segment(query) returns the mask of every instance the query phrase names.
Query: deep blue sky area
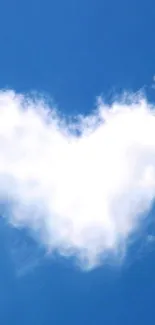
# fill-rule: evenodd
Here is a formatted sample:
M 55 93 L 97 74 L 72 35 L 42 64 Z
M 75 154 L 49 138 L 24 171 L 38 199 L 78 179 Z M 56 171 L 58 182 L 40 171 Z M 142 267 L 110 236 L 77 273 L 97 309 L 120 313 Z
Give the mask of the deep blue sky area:
M 34 90 L 50 94 L 60 108 L 70 113 L 75 112 L 89 112 L 94 105 L 96 97 L 102 93 L 107 97 L 113 93 L 128 89 L 136 90 L 145 85 L 151 83 L 155 70 L 154 9 L 154 1 L 112 0 L 76 0 L 38 1 L 2 0 L 0 4 L 0 32 L 1 40 L 0 63 L 0 87 L 12 87 L 19 91 L 30 91 Z
M 61 110 L 67 114 L 88 113 L 95 106 L 96 96 L 102 94 L 107 98 L 126 89 L 135 91 L 142 87 L 151 85 L 155 70 L 155 2 L 150 0 L 31 0 L 0 0 L 0 88 L 11 88 L 19 92 L 29 92 L 36 91 L 50 96 Z M 42 258 L 43 254 L 25 235 L 14 234 L 1 222 L 0 232 L 0 323 L 4 325 L 35 325 L 51 324 L 58 325 L 124 325 L 139 324 L 143 325 L 154 324 L 155 320 L 155 253 L 153 249 L 144 250 L 142 255 L 135 253 L 137 257 L 131 262 L 122 267 L 110 266 L 101 267 L 89 273 L 85 273 L 79 270 L 69 262 L 62 260 Z M 154 101 L 154 90 L 149 89 L 148 94 Z

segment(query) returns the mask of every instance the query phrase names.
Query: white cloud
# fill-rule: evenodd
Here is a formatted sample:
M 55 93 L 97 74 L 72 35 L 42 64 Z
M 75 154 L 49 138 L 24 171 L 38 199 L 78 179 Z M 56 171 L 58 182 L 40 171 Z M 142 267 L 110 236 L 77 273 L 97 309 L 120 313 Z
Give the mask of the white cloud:
M 86 118 L 80 117 L 75 125 L 69 124 L 56 115 L 55 111 L 49 110 L 43 101 L 31 100 L 18 95 L 11 91 L 1 91 L 0 96 L 0 196 L 1 204 L 5 205 L 4 216 L 16 227 L 29 227 L 50 252 L 57 250 L 61 254 L 67 256 L 76 256 L 82 266 L 95 267 L 107 254 L 124 252 L 128 238 L 137 228 L 150 207 L 155 195 L 155 114 L 153 109 L 145 99 L 134 96 L 130 96 L 128 103 L 116 101 L 109 107 L 99 100 L 99 107 L 93 115 Z M 76 128 L 82 134 L 79 136 L 75 135 Z

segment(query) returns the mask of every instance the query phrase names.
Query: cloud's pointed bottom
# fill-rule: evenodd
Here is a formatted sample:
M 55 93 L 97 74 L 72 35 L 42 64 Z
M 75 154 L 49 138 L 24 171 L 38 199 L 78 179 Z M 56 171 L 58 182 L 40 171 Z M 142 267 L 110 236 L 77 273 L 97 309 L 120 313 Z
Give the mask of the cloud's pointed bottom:
M 16 227 L 25 227 L 33 231 L 36 236 L 47 248 L 51 252 L 58 252 L 64 256 L 76 256 L 82 266 L 93 267 L 100 263 L 102 259 L 112 253 L 117 254 L 124 252 L 129 236 L 135 232 L 150 208 L 155 195 L 155 110 L 144 97 L 131 96 L 127 100 L 114 102 L 110 107 L 100 101 L 96 110 L 92 116 L 76 118 L 76 123 L 67 122 L 56 114 L 55 110 L 48 107 L 43 100 L 36 100 L 16 94 L 12 91 L 0 91 L 0 200 L 3 207 L 3 215 Z

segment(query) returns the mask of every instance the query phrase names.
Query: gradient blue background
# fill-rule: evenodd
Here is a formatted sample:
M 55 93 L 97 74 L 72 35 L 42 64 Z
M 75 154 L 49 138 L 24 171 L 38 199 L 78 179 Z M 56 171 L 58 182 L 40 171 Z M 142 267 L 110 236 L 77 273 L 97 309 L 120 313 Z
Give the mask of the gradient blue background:
M 135 91 L 147 84 L 146 90 L 150 99 L 154 101 L 154 90 L 150 88 L 155 70 L 155 2 L 151 0 L 59 0 L 0 0 L 0 88 L 12 88 L 19 92 L 35 91 L 50 95 L 61 110 L 67 114 L 88 113 L 95 106 L 96 96 L 102 94 L 107 98 L 126 89 Z M 9 229 L 1 220 L 0 227 L 0 323 L 11 325 L 52 324 L 61 325 L 95 325 L 154 324 L 155 320 L 155 252 L 152 244 L 144 245 L 140 243 L 131 251 L 125 265 L 121 267 L 107 266 L 95 270 L 89 273 L 83 273 L 78 270 L 69 262 L 55 258 L 42 258 L 44 253 L 28 237 L 26 233 Z

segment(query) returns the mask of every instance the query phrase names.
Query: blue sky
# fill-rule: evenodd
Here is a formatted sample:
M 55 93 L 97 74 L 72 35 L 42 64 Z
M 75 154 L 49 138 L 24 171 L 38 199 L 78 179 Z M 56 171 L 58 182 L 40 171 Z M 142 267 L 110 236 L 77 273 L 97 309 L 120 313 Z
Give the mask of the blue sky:
M 144 1 L 100 0 L 78 0 L 36 1 L 2 0 L 0 4 L 0 31 L 1 39 L 0 62 L 0 89 L 8 88 L 20 93 L 35 92 L 49 96 L 64 115 L 90 114 L 96 103 L 96 97 L 102 95 L 107 100 L 113 96 L 126 90 L 135 92 L 144 86 L 150 100 L 154 102 L 154 91 L 151 87 L 155 70 L 155 46 L 154 35 L 155 21 L 154 17 L 155 5 L 153 0 Z M 104 264 L 96 267 L 90 272 L 82 271 L 69 259 L 58 257 L 45 257 L 45 252 L 29 235 L 22 230 L 12 229 L 1 220 L 0 231 L 0 258 L 1 262 L 0 273 L 0 323 L 9 325 L 54 324 L 80 325 L 87 324 L 94 325 L 103 323 L 107 325 L 120 324 L 152 324 L 155 316 L 154 301 L 155 290 L 154 271 L 155 265 L 154 240 L 143 243 L 141 236 L 137 243 L 131 250 L 122 265 Z
M 12 87 L 20 91 L 34 90 L 48 93 L 53 96 L 56 102 L 62 109 L 72 111 L 90 110 L 94 106 L 95 97 L 102 93 L 106 96 L 112 92 L 122 89 L 137 89 L 151 82 L 154 71 L 154 58 L 155 50 L 153 45 L 154 13 L 153 1 L 110 1 L 64 1 L 53 1 L 23 2 L 17 1 L 1 1 L 1 40 L 2 44 L 1 51 L 1 74 L 0 87 Z

